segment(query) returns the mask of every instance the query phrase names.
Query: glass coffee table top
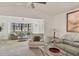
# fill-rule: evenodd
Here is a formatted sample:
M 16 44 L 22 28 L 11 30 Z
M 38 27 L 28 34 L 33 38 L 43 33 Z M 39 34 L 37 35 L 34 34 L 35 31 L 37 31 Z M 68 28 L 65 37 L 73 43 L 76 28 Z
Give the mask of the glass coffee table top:
M 43 54 L 43 55 L 48 56 L 67 56 L 69 54 L 63 50 L 58 48 L 59 47 L 56 47 L 52 44 L 48 44 L 50 45 L 46 45 L 42 47 L 38 47 L 42 50 Z M 53 51 L 53 49 L 54 49 L 54 50 Z

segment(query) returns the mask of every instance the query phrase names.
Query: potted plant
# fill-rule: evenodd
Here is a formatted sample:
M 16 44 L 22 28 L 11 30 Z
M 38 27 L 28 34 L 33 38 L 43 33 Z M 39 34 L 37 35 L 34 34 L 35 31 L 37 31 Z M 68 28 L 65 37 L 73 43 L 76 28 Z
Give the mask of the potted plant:
M 27 34 L 29 40 L 31 33 L 31 32 L 28 31 Z
M 32 34 L 28 31 L 27 34 L 28 35 Z

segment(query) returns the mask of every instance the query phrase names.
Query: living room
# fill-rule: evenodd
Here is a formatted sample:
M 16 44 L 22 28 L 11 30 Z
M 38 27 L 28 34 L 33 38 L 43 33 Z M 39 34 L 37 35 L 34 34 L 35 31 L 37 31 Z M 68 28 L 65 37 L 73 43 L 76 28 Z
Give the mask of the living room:
M 79 23 L 77 23 L 79 18 L 78 18 L 79 12 L 79 2 L 30 2 L 32 3 L 26 2 L 0 2 L 0 56 L 79 56 L 79 39 L 78 35 L 79 35 L 78 31 Z M 72 20 L 74 19 L 77 19 L 76 21 Z

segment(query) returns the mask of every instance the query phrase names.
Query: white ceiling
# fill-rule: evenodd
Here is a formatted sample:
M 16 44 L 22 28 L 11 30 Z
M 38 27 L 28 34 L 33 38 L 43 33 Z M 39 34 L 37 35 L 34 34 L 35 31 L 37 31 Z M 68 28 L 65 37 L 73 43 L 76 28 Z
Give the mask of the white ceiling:
M 27 17 L 36 18 L 42 18 L 51 17 L 59 13 L 66 12 L 72 9 L 77 8 L 79 7 L 79 2 L 48 2 L 46 5 L 40 4 L 35 3 L 34 6 L 35 4 L 35 8 L 33 9 L 31 8 L 29 3 L 25 2 L 0 2 L 0 15 L 4 15 L 15 16 Z

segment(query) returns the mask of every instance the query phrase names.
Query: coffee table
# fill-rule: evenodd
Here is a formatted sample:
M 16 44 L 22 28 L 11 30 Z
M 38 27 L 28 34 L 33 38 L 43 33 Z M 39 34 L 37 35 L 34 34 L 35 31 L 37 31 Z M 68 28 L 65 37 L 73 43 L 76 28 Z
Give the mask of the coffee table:
M 66 56 L 67 55 L 67 51 L 66 53 L 65 51 L 60 49 L 56 47 L 52 44 L 48 45 L 46 45 L 42 47 L 41 45 L 39 48 L 39 50 L 40 48 L 44 56 Z M 59 49 L 60 52 L 56 53 L 50 51 L 49 48 L 55 48 Z
M 46 49 L 42 47 L 40 48 L 42 51 L 43 55 L 48 56 L 63 56 L 63 54 L 61 52 L 57 53 L 50 52 L 48 48 L 45 50 Z

